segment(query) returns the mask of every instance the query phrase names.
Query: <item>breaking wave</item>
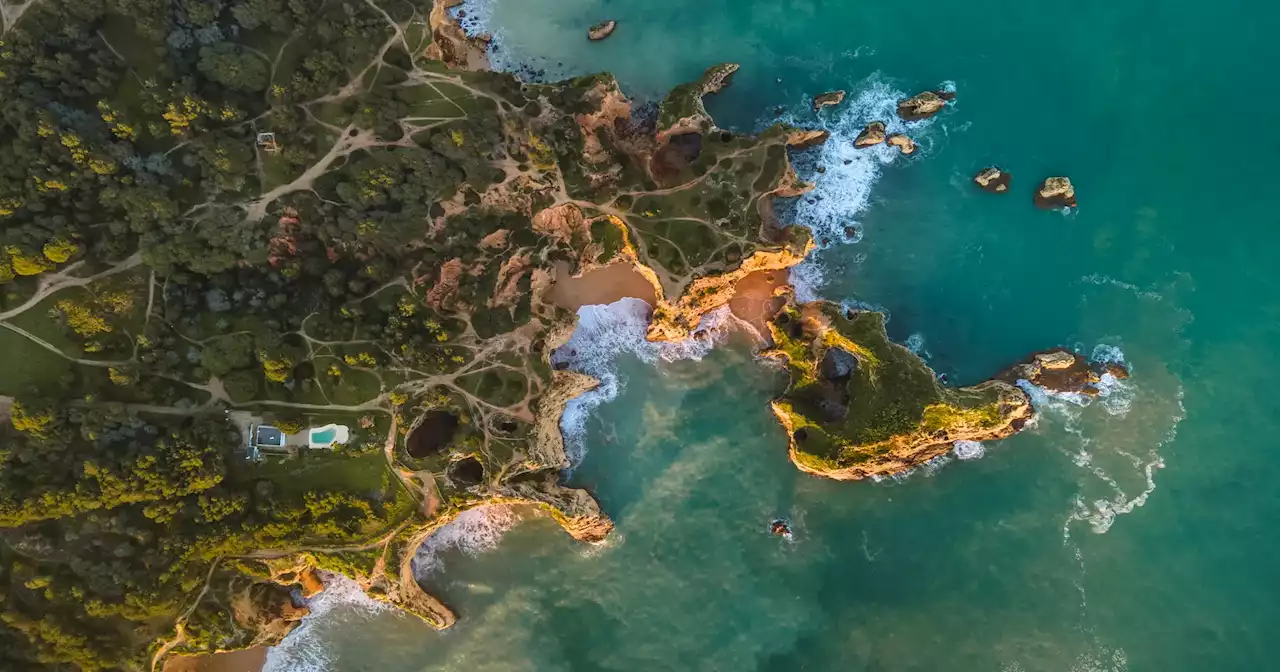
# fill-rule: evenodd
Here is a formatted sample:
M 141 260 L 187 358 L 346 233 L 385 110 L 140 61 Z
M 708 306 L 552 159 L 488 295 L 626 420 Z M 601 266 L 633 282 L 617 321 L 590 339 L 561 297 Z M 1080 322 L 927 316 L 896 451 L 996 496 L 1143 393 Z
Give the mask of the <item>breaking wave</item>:
M 569 341 L 551 353 L 553 366 L 574 370 L 599 380 L 599 385 L 567 403 L 560 424 L 571 469 L 576 468 L 586 455 L 585 438 L 586 422 L 597 407 L 616 398 L 625 385 L 617 374 L 616 358 L 624 354 L 631 354 L 648 363 L 689 359 L 699 360 L 709 353 L 735 323 L 727 304 L 705 315 L 691 338 L 677 342 L 650 342 L 645 338 L 652 308 L 640 299 L 625 298 L 611 304 L 582 306 L 578 312 L 578 324 Z
M 828 141 L 811 150 L 795 153 L 792 158 L 798 176 L 814 185 L 813 190 L 789 203 L 779 204 L 780 219 L 809 227 L 822 250 L 835 245 L 858 243 L 864 235 L 858 218 L 871 203 L 871 194 L 885 167 L 899 161 L 910 160 L 893 147 L 883 144 L 857 150 L 852 142 L 870 121 L 885 122 L 887 133 L 908 133 L 919 146 L 914 156 L 927 154 L 931 145 L 930 129 L 934 120 L 904 122 L 896 114 L 897 103 L 908 96 L 877 73 L 852 87 L 856 93 L 840 105 L 814 113 L 807 98 L 798 110 L 783 115 L 778 121 L 807 128 L 819 128 L 830 133 Z M 816 299 L 824 283 L 820 254 L 815 254 L 791 270 L 791 281 L 800 300 Z M 954 83 L 946 82 L 942 88 L 954 87 Z M 770 119 L 760 125 L 772 124 L 776 120 Z
M 310 613 L 302 619 L 300 625 L 277 645 L 268 649 L 262 672 L 318 672 L 335 669 L 333 653 L 327 644 L 327 630 L 363 625 L 385 612 L 399 613 L 388 605 L 368 597 L 355 581 L 341 574 L 319 572 L 326 589 L 305 601 Z
M 1027 392 L 1040 415 L 1062 425 L 1065 430 L 1076 438 L 1074 445 L 1062 445 L 1060 449 L 1082 473 L 1081 488 L 1072 501 L 1071 510 L 1063 525 L 1064 540 L 1069 540 L 1073 523 L 1086 523 L 1094 533 L 1106 533 L 1118 518 L 1144 505 L 1156 488 L 1155 471 L 1165 466 L 1160 450 L 1176 437 L 1177 427 L 1186 415 L 1181 385 L 1177 390 L 1171 411 L 1163 407 L 1169 402 L 1147 393 L 1130 379 L 1123 381 L 1104 373 L 1097 385 L 1100 393 L 1094 396 L 1050 391 L 1020 379 L 1017 384 Z M 1117 346 L 1099 345 L 1093 349 L 1091 360 L 1098 363 L 1125 363 L 1124 353 Z M 1159 426 L 1168 421 L 1168 428 L 1154 441 L 1141 435 L 1144 430 Z M 1137 406 L 1142 418 L 1129 418 L 1125 424 L 1112 424 L 1111 418 L 1127 418 Z M 1092 412 L 1095 407 L 1103 413 Z
M 496 548 L 505 534 L 523 519 L 514 506 L 498 504 L 475 507 L 464 511 L 451 521 L 438 529 L 420 545 L 415 554 L 412 565 L 415 576 L 419 581 L 444 568 L 443 553 L 450 550 L 457 550 L 469 556 L 474 556 Z
M 962 440 L 954 442 L 953 447 L 953 452 L 956 458 L 963 460 L 972 460 L 979 459 L 985 455 L 985 447 L 981 442 L 975 441 Z

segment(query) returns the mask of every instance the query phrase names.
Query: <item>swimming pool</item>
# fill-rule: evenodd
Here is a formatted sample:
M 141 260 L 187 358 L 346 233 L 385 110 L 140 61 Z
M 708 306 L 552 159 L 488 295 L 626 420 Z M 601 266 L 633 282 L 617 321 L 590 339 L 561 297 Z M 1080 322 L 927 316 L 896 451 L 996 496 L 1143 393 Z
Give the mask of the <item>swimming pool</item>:
M 331 424 L 321 427 L 309 429 L 308 439 L 309 447 L 314 448 L 322 448 L 329 447 L 337 443 L 346 443 L 350 437 L 349 428 L 344 425 Z

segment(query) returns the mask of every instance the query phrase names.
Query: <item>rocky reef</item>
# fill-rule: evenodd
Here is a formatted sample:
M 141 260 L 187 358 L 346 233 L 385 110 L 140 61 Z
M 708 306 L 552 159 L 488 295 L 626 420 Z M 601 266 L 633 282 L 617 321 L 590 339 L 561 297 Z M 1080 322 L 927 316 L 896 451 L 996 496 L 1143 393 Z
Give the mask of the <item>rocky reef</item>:
M 836 91 L 825 92 L 814 97 L 813 102 L 813 110 L 818 111 L 825 107 L 838 105 L 845 99 L 846 93 L 844 90 L 834 90 Z
M 993 193 L 1002 193 L 1007 192 L 1011 183 L 1012 175 L 995 166 L 982 168 L 974 177 L 973 182 L 984 190 Z
M 935 115 L 943 109 L 948 101 L 954 99 L 955 93 L 940 90 L 938 91 L 926 91 L 899 102 L 897 106 L 898 116 L 905 121 L 914 121 L 926 119 Z
M 1049 209 L 1056 209 L 1065 207 L 1072 208 L 1077 207 L 1077 203 L 1074 188 L 1069 178 L 1064 176 L 1048 177 L 1043 181 L 1035 193 L 1034 202 L 1039 207 Z
M 886 126 L 884 122 L 880 121 L 872 121 L 855 137 L 854 146 L 859 149 L 868 147 L 883 143 L 886 139 Z
M 607 20 L 592 26 L 588 29 L 588 39 L 592 41 L 598 41 L 606 39 L 615 31 L 618 24 L 616 20 Z
M 916 149 L 916 144 L 912 139 L 904 134 L 891 134 L 886 138 L 885 142 L 890 146 L 896 147 L 900 150 L 901 154 L 908 155 L 913 153 Z

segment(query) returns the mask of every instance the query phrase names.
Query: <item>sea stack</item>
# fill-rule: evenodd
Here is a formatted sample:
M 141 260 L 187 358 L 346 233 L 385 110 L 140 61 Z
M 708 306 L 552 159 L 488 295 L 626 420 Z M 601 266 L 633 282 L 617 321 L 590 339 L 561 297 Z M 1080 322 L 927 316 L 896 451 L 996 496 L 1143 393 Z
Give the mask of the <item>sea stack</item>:
M 588 38 L 592 41 L 598 41 L 603 40 L 611 35 L 615 31 L 617 24 L 617 20 L 607 20 L 592 26 L 588 29 Z
M 1062 176 L 1048 177 L 1042 182 L 1035 195 L 1034 201 L 1037 206 L 1048 209 L 1056 209 L 1064 207 L 1073 208 L 1077 206 L 1074 189 L 1068 177 Z
M 837 105 L 841 103 L 845 98 L 846 92 L 842 90 L 838 90 L 820 94 L 813 99 L 813 110 L 818 111 L 825 107 Z
M 880 121 L 872 121 L 861 131 L 854 141 L 855 148 L 864 148 L 883 143 L 886 139 L 885 130 L 885 123 Z
M 916 145 L 913 140 L 904 134 L 892 134 L 887 137 L 886 144 L 893 146 L 898 148 L 902 154 L 907 155 L 912 154 L 916 149 Z
M 1008 191 L 1011 181 L 1012 175 L 995 166 L 991 166 L 983 169 L 976 174 L 973 179 L 974 183 L 984 190 L 991 193 L 1004 193 Z
M 945 107 L 947 101 L 954 99 L 955 94 L 947 91 L 926 91 L 899 102 L 897 106 L 898 116 L 905 121 L 914 121 L 926 119 L 935 115 Z

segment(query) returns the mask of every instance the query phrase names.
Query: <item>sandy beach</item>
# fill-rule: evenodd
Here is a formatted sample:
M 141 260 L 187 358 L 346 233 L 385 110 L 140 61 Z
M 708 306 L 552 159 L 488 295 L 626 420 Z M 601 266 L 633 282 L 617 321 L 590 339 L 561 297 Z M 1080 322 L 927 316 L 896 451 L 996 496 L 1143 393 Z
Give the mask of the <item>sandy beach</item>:
M 174 656 L 165 661 L 163 672 L 260 672 L 265 664 L 267 653 L 266 647 L 255 647 L 250 649 L 198 656 Z
M 561 262 L 556 265 L 555 281 L 547 296 L 548 301 L 571 311 L 576 311 L 584 305 L 606 305 L 624 298 L 634 298 L 642 300 L 653 306 L 656 302 L 654 288 L 630 262 L 618 262 L 591 270 L 579 276 L 571 276 L 567 263 Z

